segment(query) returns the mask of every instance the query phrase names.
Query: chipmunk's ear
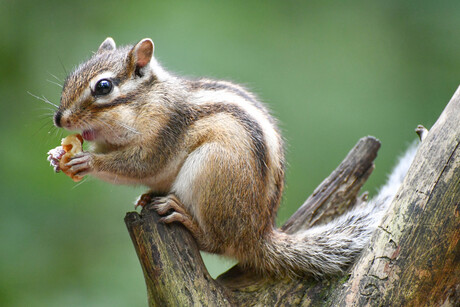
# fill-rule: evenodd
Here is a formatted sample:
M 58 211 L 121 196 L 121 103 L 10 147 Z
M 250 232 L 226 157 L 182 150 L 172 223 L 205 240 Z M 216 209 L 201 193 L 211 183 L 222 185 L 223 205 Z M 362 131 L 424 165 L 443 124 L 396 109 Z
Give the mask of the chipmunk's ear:
M 150 62 L 153 55 L 154 49 L 154 44 L 152 40 L 147 38 L 142 40 L 135 45 L 132 49 L 130 53 L 131 60 L 131 64 L 135 67 L 136 71 L 138 71 L 144 67 Z
M 99 48 L 98 51 L 98 53 L 105 51 L 115 50 L 116 49 L 116 45 L 114 39 L 110 37 L 107 37 L 102 43 Z

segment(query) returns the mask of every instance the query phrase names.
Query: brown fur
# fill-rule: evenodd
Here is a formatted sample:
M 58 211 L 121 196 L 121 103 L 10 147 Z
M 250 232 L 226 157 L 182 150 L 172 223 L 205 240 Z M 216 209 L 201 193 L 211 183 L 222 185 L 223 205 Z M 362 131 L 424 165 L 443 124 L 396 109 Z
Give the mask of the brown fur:
M 60 120 L 71 122 L 76 128 L 85 129 L 84 124 L 103 121 L 111 126 L 105 133 L 111 134 L 110 128 L 125 140 L 126 144 L 117 145 L 105 140 L 93 151 L 91 167 L 92 174 L 102 173 L 125 179 L 133 179 L 141 182 L 160 173 L 169 172 L 169 176 L 157 181 L 151 188 L 157 192 L 169 193 L 184 162 L 174 163 L 177 156 L 186 160 L 188 155 L 211 143 L 204 159 L 207 166 L 199 171 L 191 189 L 197 200 L 188 206 L 199 206 L 190 212 L 207 238 L 201 238 L 203 248 L 209 251 L 241 258 L 257 243 L 253 240 L 258 240 L 272 231 L 283 188 L 284 172 L 284 157 L 281 139 L 268 112 L 255 96 L 239 86 L 228 82 L 203 79 L 196 81 L 173 78 L 164 82 L 159 82 L 154 70 L 139 83 L 138 90 L 120 94 L 107 103 L 97 104 L 97 97 L 89 96 L 86 100 L 78 102 L 92 79 L 104 71 L 112 71 L 116 78 L 118 87 L 136 77 L 136 46 L 112 50 L 110 44 L 103 43 L 100 50 L 87 62 L 78 67 L 67 79 L 61 99 L 61 111 L 71 110 L 71 115 Z M 193 96 L 218 90 L 227 91 L 231 96 L 243 98 L 250 104 L 254 105 L 271 125 L 279 143 L 279 148 L 270 155 L 264 131 L 257 118 L 231 101 L 208 102 L 197 104 L 193 103 Z M 138 136 L 128 135 L 118 124 L 120 120 L 141 132 Z M 132 111 L 134 118 L 126 117 Z
M 190 80 L 174 76 L 164 70 L 153 57 L 153 43 L 149 40 L 142 40 L 136 45 L 117 49 L 112 39 L 108 38 L 93 57 L 78 67 L 66 80 L 61 97 L 61 105 L 55 117 L 56 125 L 72 130 L 92 131 L 95 137 L 93 149 L 80 155 L 70 162 L 72 171 L 79 175 L 89 174 L 116 183 L 147 185 L 154 193 L 168 196 L 156 200 L 156 208 L 166 223 L 180 222 L 191 231 L 202 250 L 234 257 L 242 263 L 261 272 L 276 275 L 328 274 L 340 271 L 350 260 L 343 255 L 357 255 L 365 239 L 354 245 L 355 236 L 348 241 L 336 240 L 327 241 L 328 233 L 334 233 L 335 224 L 324 230 L 325 236 L 314 232 L 293 236 L 286 235 L 275 229 L 275 218 L 281 199 L 284 186 L 284 145 L 275 120 L 257 97 L 240 86 L 229 82 L 204 79 Z M 113 83 L 113 92 L 98 97 L 91 87 L 102 73 Z M 349 231 L 347 224 L 336 223 L 349 235 L 369 234 L 369 230 Z M 364 227 L 370 224 L 368 216 L 358 219 Z

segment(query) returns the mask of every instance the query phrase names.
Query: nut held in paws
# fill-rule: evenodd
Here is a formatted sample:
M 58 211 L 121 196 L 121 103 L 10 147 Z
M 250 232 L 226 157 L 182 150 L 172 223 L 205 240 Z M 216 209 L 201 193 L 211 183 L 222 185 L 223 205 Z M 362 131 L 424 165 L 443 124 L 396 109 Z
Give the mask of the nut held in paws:
M 48 152 L 48 160 L 53 167 L 56 173 L 61 170 L 67 175 L 77 182 L 83 179 L 83 177 L 77 175 L 71 174 L 69 171 L 68 173 L 69 167 L 65 165 L 70 161 L 71 158 L 82 151 L 83 137 L 79 134 L 74 134 L 68 136 L 61 141 L 61 145 L 49 151 Z

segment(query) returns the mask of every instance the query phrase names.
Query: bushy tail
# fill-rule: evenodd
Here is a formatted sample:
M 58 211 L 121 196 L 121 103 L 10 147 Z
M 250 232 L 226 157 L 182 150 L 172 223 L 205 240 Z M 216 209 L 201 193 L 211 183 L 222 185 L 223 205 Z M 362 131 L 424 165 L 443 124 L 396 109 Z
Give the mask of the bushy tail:
M 262 253 L 260 260 L 264 270 L 276 275 L 288 275 L 292 276 L 309 274 L 314 276 L 331 275 L 339 273 L 348 267 L 367 244 L 375 228 L 379 225 L 384 214 L 399 188 L 416 153 L 417 146 L 411 146 L 401 158 L 389 177 L 387 182 L 379 191 L 378 195 L 367 204 L 354 209 L 340 217 L 324 225 L 317 226 L 295 234 L 291 235 L 276 231 L 263 242 L 261 247 Z
M 397 164 L 389 175 L 385 185 L 380 188 L 378 195 L 373 198 L 370 202 L 371 206 L 382 209 L 385 211 L 391 203 L 394 197 L 402 183 L 413 160 L 417 151 L 419 142 L 412 144 L 400 158 Z

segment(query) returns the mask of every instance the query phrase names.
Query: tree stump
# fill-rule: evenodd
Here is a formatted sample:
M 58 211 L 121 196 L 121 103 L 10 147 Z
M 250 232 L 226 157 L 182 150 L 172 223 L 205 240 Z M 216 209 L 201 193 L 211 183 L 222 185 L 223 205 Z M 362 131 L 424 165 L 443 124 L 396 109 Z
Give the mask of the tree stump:
M 159 217 L 150 205 L 145 206 L 140 214 L 133 212 L 127 213 L 125 220 L 142 267 L 147 287 L 149 306 L 353 306 L 374 306 L 460 306 L 460 92 L 459 88 L 420 146 L 406 177 L 381 224 L 373 236 L 368 246 L 347 273 L 318 280 L 309 277 L 277 280 L 260 276 L 237 265 L 214 280 L 207 272 L 193 237 L 181 224 L 159 224 Z M 293 233 L 328 221 L 355 205 L 366 201 L 366 194 L 358 196 L 359 191 L 373 170 L 373 165 L 380 143 L 374 137 L 366 137 L 360 140 L 334 172 L 325 180 L 281 228 L 284 232 Z

